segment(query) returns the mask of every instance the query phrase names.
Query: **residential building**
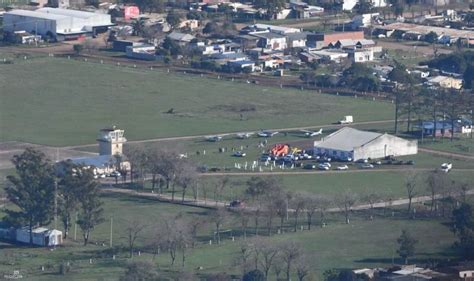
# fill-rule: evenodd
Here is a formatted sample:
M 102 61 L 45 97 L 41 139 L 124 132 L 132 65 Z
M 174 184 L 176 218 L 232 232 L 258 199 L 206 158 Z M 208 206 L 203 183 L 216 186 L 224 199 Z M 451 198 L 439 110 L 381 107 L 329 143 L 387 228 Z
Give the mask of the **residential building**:
M 364 39 L 364 35 L 363 31 L 352 31 L 348 32 L 342 32 L 324 33 L 308 34 L 307 39 L 309 46 L 319 49 L 330 46 L 328 44 L 334 43 L 340 40 L 345 40 L 349 39 L 355 41 L 362 40 Z
M 439 75 L 431 78 L 428 78 L 428 84 L 441 87 L 441 88 L 454 89 L 458 90 L 462 88 L 463 82 L 463 80 L 447 76 L 443 76 Z
M 469 134 L 473 132 L 473 124 L 471 120 L 465 119 L 459 119 L 452 122 L 449 120 L 445 120 L 433 122 L 434 121 L 425 121 L 421 123 L 418 127 L 422 130 L 422 134 L 425 136 L 446 137 L 450 138 L 454 131 L 454 135 L 458 134 L 463 135 Z
M 321 57 L 321 61 L 330 62 L 330 61 L 338 63 L 342 60 L 348 57 L 348 53 L 340 50 L 319 50 L 315 51 L 312 51 L 311 54 Z
M 333 158 L 346 159 L 351 159 L 355 161 L 368 158 L 375 159 L 390 156 L 400 156 L 417 154 L 417 141 L 406 140 L 392 135 L 358 130 L 349 127 L 345 127 L 314 143 L 314 153 L 317 155 L 326 155 Z
M 259 38 L 257 45 L 259 47 L 274 50 L 283 50 L 287 48 L 288 47 L 287 43 L 287 39 L 286 36 L 277 33 L 269 32 L 265 32 L 267 33 L 262 33 L 254 34 L 255 36 Z
M 302 48 L 306 47 L 307 35 L 307 33 L 305 32 L 300 32 L 298 33 L 292 33 L 287 35 L 286 39 L 288 47 L 289 48 Z
M 185 46 L 189 44 L 195 38 L 193 35 L 179 32 L 175 31 L 174 31 L 167 35 L 167 39 L 168 38 L 176 42 L 181 46 Z
M 375 60 L 374 59 L 374 54 L 373 50 L 369 48 L 367 49 L 356 49 L 358 48 L 349 51 L 349 57 L 352 58 L 353 62 L 360 63 L 371 61 Z
M 143 60 L 147 60 L 151 61 L 156 60 L 160 57 L 156 55 L 156 47 L 153 45 L 141 43 L 142 44 L 138 44 L 131 46 L 126 47 L 126 56 L 130 58 Z

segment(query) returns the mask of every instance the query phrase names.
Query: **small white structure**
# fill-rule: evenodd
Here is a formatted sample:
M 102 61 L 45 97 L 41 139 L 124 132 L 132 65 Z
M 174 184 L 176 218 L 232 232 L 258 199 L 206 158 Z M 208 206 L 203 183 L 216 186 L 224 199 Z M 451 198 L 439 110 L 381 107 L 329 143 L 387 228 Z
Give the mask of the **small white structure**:
M 400 156 L 417 154 L 417 141 L 411 141 L 387 134 L 383 134 L 372 132 L 357 130 L 349 127 L 345 127 L 314 143 L 314 151 L 315 155 L 326 155 L 333 158 L 346 159 L 351 159 L 355 161 L 368 158 L 375 159 L 390 156 Z
M 50 230 L 44 227 L 37 227 L 32 230 L 33 234 L 33 243 L 34 245 L 50 247 L 48 246 L 57 246 L 63 244 L 62 236 L 62 232 L 58 230 L 54 229 Z M 24 227 L 16 230 L 16 241 L 26 243 L 30 243 L 30 232 L 28 227 Z
M 353 62 L 360 63 L 371 61 L 375 60 L 374 59 L 374 54 L 373 49 L 369 48 L 367 49 L 356 49 L 349 51 L 350 56 L 353 60 Z

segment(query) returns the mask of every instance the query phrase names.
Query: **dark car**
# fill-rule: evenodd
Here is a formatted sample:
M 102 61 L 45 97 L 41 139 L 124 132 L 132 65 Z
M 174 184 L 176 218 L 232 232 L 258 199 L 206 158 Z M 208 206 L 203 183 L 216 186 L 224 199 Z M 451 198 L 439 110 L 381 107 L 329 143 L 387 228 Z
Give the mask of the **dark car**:
M 239 208 L 244 206 L 244 203 L 239 200 L 234 200 L 230 202 L 229 205 L 230 207 L 235 208 Z

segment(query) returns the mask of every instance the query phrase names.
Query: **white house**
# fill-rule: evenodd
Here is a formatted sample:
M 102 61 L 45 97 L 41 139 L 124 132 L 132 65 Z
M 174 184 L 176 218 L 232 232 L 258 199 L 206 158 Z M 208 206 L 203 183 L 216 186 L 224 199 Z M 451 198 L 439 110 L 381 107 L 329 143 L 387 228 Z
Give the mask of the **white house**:
M 314 143 L 314 153 L 317 155 L 326 155 L 330 157 L 342 159 L 351 159 L 354 161 L 371 158 L 372 159 L 382 158 L 388 156 L 400 156 L 417 154 L 417 141 L 406 140 L 392 135 L 358 130 L 349 127 L 345 127 Z
M 366 49 L 358 49 L 350 50 L 349 53 L 350 57 L 352 58 L 353 62 L 360 63 L 371 61 L 375 60 L 374 59 L 374 53 L 372 49 L 370 48 Z
M 264 33 L 254 34 L 255 36 L 259 38 L 257 45 L 259 47 L 274 50 L 283 50 L 287 48 L 287 40 L 286 36 L 276 33 L 271 32 L 268 32 Z

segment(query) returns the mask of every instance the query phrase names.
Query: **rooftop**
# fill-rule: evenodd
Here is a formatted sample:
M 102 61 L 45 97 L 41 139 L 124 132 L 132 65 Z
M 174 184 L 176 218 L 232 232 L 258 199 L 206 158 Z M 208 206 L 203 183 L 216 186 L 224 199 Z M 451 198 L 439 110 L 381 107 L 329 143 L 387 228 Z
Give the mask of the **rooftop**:
M 367 143 L 383 135 L 382 134 L 354 129 L 349 127 L 345 127 L 337 131 L 324 138 L 320 141 L 315 141 L 315 146 L 330 149 L 345 151 L 352 151 L 354 148 L 362 146 Z
M 66 19 L 69 18 L 63 15 L 59 15 L 46 13 L 41 13 L 36 11 L 22 10 L 13 10 L 6 13 L 4 14 L 7 15 L 15 15 L 29 17 L 37 18 L 41 19 L 58 20 Z
M 432 26 L 420 25 L 415 24 L 405 23 L 396 22 L 396 23 L 389 24 L 384 26 L 378 26 L 377 28 L 388 30 L 399 30 L 407 32 L 415 32 L 423 34 L 426 34 L 432 31 L 440 35 L 447 35 L 452 37 L 456 37 L 469 38 L 474 39 L 474 31 L 470 30 L 463 30 Z
M 103 14 L 88 12 L 82 11 L 69 9 L 53 8 L 45 7 L 47 8 L 41 8 L 35 11 L 42 13 L 52 14 L 65 16 L 85 19 L 100 15 L 105 15 L 107 14 Z

